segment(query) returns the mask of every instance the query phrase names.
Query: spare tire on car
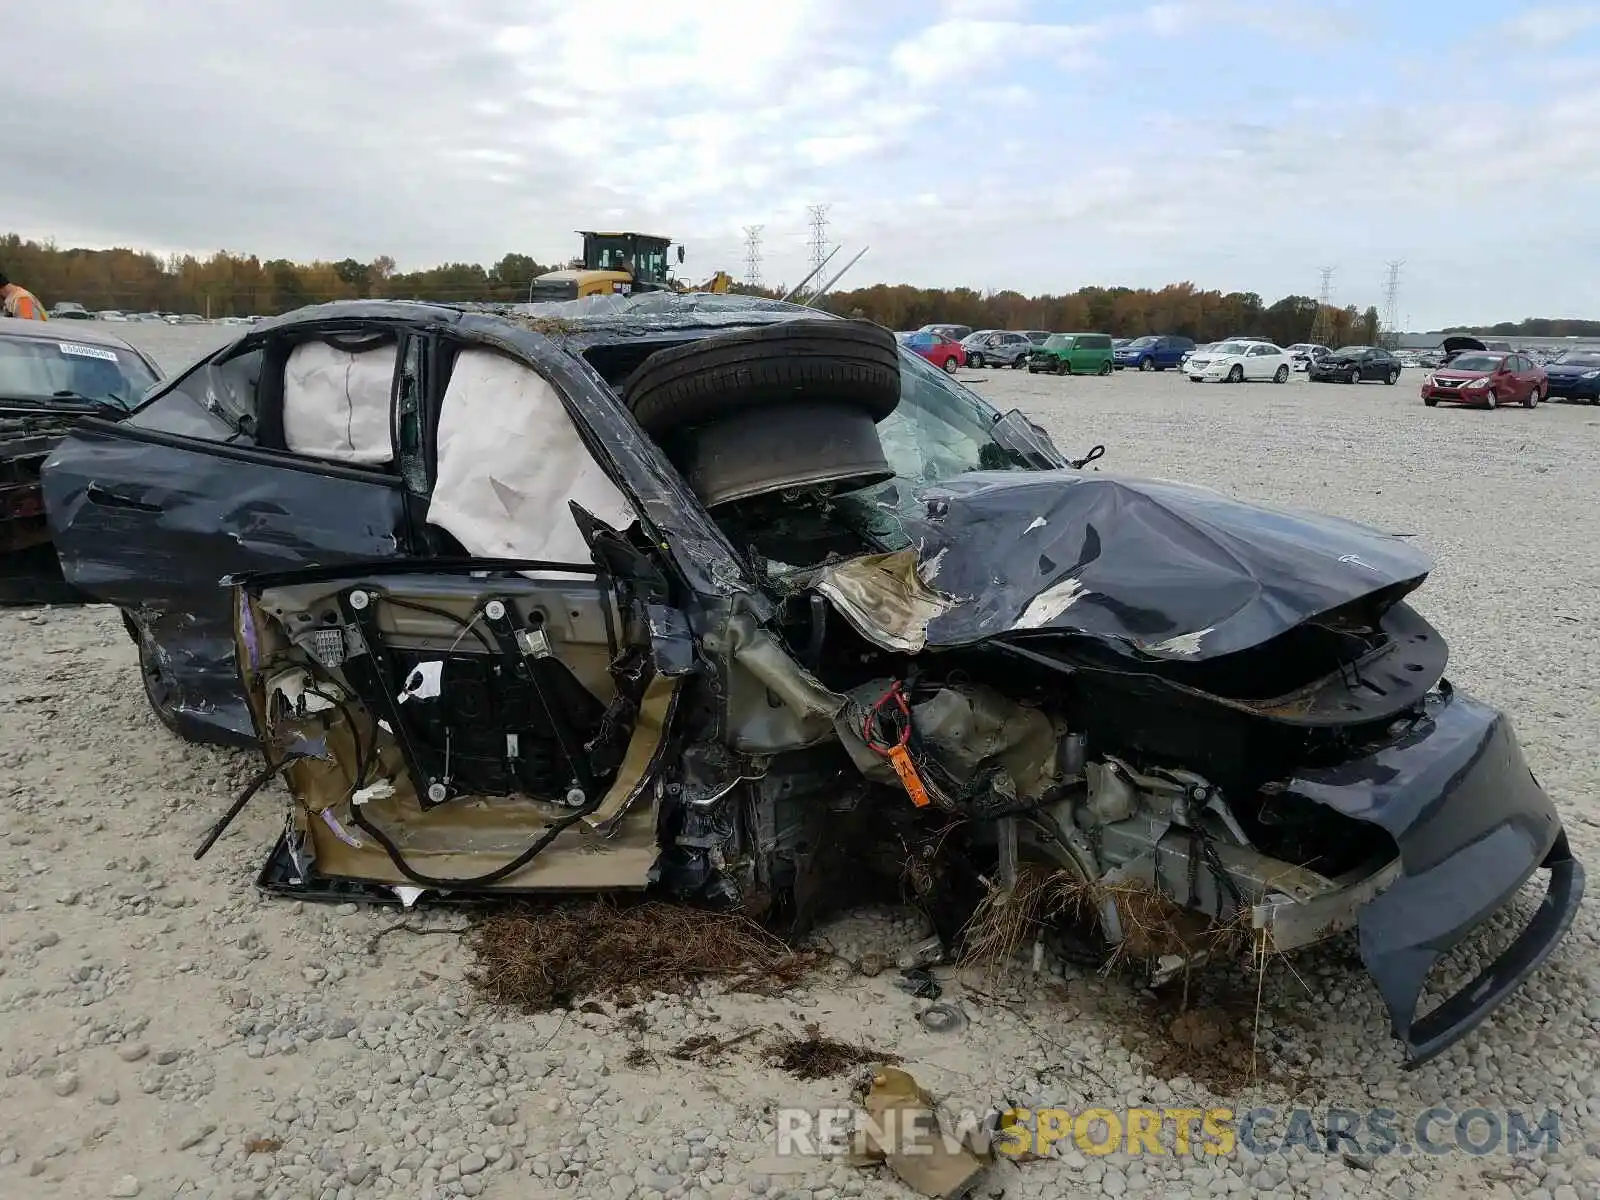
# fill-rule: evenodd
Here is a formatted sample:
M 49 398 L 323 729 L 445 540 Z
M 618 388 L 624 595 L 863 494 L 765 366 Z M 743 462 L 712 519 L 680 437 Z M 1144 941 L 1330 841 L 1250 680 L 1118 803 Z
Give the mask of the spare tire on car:
M 836 491 L 862 487 L 892 477 L 875 425 L 893 412 L 900 397 L 900 352 L 892 333 L 868 322 L 824 319 L 800 319 L 713 335 L 651 354 L 624 382 L 622 396 L 641 427 L 659 444 L 708 507 L 784 490 L 831 485 Z

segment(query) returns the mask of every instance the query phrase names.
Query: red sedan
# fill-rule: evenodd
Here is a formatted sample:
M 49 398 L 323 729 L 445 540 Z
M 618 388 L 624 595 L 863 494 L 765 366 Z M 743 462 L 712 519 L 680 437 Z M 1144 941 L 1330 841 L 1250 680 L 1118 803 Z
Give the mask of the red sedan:
M 1425 405 L 1432 407 L 1441 402 L 1477 406 L 1493 409 L 1503 404 L 1519 403 L 1531 409 L 1549 394 L 1549 385 L 1544 368 L 1524 354 L 1500 351 L 1469 351 L 1454 358 L 1449 364 L 1434 371 L 1422 384 L 1421 396 Z
M 933 331 L 900 332 L 896 336 L 901 344 L 949 373 L 966 366 L 967 358 L 965 350 L 959 341 Z

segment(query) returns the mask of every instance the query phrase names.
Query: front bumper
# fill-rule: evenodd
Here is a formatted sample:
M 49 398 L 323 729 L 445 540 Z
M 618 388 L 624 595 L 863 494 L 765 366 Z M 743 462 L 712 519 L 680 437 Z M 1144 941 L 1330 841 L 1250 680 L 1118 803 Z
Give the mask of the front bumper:
M 1600 401 L 1600 379 L 1564 378 L 1549 376 L 1547 397 L 1554 399 L 1582 400 L 1591 402 Z
M 1388 1011 L 1394 1036 L 1402 1041 L 1411 1067 L 1436 1056 L 1476 1027 L 1549 957 L 1570 926 L 1583 896 L 1585 873 L 1572 854 L 1555 808 L 1529 769 L 1507 717 L 1443 683 L 1410 733 L 1371 755 L 1330 768 L 1304 771 L 1287 785 L 1290 793 L 1383 828 L 1398 846 L 1400 870 L 1355 912 L 1361 957 Z M 1500 956 L 1462 989 L 1419 1018 L 1417 1011 L 1428 976 L 1440 958 L 1506 905 L 1539 868 L 1550 871 L 1546 894 L 1529 923 Z
M 1423 384 L 1420 393 L 1424 400 L 1433 400 L 1437 402 L 1482 406 L 1486 404 L 1487 388 L 1448 388 L 1433 384 Z

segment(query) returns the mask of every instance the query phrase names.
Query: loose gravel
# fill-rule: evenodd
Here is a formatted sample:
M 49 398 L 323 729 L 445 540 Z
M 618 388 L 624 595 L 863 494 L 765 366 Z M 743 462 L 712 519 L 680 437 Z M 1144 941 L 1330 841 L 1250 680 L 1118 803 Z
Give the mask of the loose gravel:
M 764 1047 L 816 1024 L 823 1035 L 891 1052 L 950 1108 L 1301 1104 L 1422 1111 L 1432 1105 L 1560 1109 L 1564 1143 L 1540 1157 L 1275 1155 L 1092 1157 L 1065 1146 L 1045 1161 L 997 1164 L 975 1194 L 985 1196 L 1500 1196 L 1569 1200 L 1600 1196 L 1600 950 L 1592 904 L 1554 959 L 1476 1035 L 1418 1071 L 1403 1072 L 1374 991 L 1343 943 L 1271 964 L 1260 982 L 1242 967 L 1214 967 L 1196 993 L 1223 1044 L 1257 1046 L 1257 1073 L 1245 1082 L 1174 1050 L 1169 1004 L 1061 963 L 991 977 L 936 970 L 965 1023 L 932 1033 L 890 971 L 865 976 L 844 964 L 875 953 L 891 961 L 923 932 L 904 912 L 849 912 L 822 931 L 841 961 L 783 999 L 725 994 L 715 986 L 622 1009 L 522 1015 L 487 1007 L 467 985 L 468 953 L 454 936 L 374 935 L 402 919 L 418 930 L 460 928 L 461 914 L 263 900 L 252 881 L 283 817 L 276 803 L 256 803 L 201 864 L 190 858 L 205 829 L 256 768 L 250 756 L 182 744 L 145 709 L 132 647 L 114 610 L 97 607 L 0 612 L 7 667 L 0 698 L 0 1196 L 354 1199 L 368 1197 L 900 1197 L 910 1193 L 883 1170 L 775 1155 L 775 1108 L 847 1103 L 850 1079 L 798 1082 L 772 1065 Z M 1399 386 L 1195 386 L 1170 374 L 1070 380 L 991 371 L 963 375 L 1000 407 L 1021 406 L 1072 451 L 1105 443 L 1104 469 L 1205 483 L 1243 497 L 1325 510 L 1415 535 L 1439 560 L 1418 601 L 1453 644 L 1452 679 L 1511 711 L 1536 771 L 1557 800 L 1579 854 L 1594 862 L 1600 834 L 1600 647 L 1594 611 L 1600 576 L 1591 519 L 1600 509 L 1600 410 L 1554 405 L 1489 413 L 1424 409 L 1410 376 Z M 128 327 L 172 368 L 226 333 Z M 708 1062 L 675 1061 L 672 1048 L 711 1035 L 732 1048 Z

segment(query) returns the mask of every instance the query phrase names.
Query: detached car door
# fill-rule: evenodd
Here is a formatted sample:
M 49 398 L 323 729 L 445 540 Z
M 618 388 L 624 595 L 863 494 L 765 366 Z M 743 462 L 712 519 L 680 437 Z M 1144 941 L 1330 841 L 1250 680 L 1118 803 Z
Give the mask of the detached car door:
M 403 454 L 397 446 L 394 398 L 418 382 L 399 367 L 409 357 L 406 335 L 391 327 L 352 327 L 347 319 L 337 330 L 298 325 L 265 340 L 252 337 L 205 360 L 154 394 L 122 423 L 86 421 L 54 451 L 42 474 L 46 504 L 65 578 L 90 596 L 119 606 L 139 649 L 148 697 L 161 720 L 186 737 L 227 743 L 254 740 L 235 665 L 230 589 L 218 585 L 225 575 L 408 556 L 413 548 L 412 504 L 401 476 Z

